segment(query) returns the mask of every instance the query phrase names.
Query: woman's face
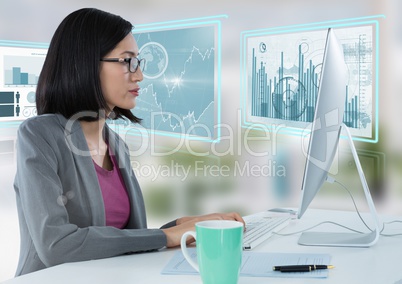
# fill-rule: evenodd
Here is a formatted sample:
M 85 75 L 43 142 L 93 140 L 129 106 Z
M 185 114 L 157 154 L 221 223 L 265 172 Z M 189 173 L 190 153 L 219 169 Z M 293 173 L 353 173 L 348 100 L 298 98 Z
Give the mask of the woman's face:
M 139 94 L 140 87 L 139 87 L 138 83 L 143 80 L 143 75 L 140 67 L 138 67 L 136 72 L 134 73 L 129 72 L 129 65 L 125 62 L 101 62 L 100 71 L 100 78 L 103 95 L 110 110 L 117 106 L 123 109 L 133 109 L 136 104 L 136 98 Z M 138 46 L 132 34 L 130 33 L 109 53 L 103 58 L 123 58 L 138 57 Z M 132 60 L 137 60 L 133 58 Z

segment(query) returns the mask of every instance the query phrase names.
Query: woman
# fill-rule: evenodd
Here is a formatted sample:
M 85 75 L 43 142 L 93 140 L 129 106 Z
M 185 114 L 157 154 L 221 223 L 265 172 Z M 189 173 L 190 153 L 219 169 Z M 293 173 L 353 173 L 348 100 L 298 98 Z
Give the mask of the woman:
M 38 115 L 23 122 L 18 130 L 17 155 L 17 171 L 14 186 L 16 192 L 21 238 L 20 257 L 16 275 L 20 275 L 62 263 L 110 257 L 127 253 L 153 250 L 165 247 L 179 246 L 181 236 L 185 231 L 193 230 L 195 222 L 208 219 L 231 219 L 244 221 L 237 213 L 219 214 L 179 218 L 158 229 L 147 229 L 143 197 L 137 180 L 130 165 L 129 151 L 124 141 L 104 124 L 106 118 L 126 118 L 133 122 L 141 121 L 129 111 L 134 107 L 140 89 L 138 84 L 143 78 L 141 69 L 143 62 L 138 59 L 138 47 L 131 31 L 133 25 L 119 16 L 95 9 L 84 8 L 74 12 L 67 16 L 58 27 L 51 41 L 37 87 L 36 100 Z

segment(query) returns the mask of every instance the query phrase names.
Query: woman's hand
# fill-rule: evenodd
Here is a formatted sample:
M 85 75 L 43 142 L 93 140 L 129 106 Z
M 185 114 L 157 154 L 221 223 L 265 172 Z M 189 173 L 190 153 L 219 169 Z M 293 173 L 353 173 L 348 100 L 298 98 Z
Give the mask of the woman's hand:
M 232 220 L 241 222 L 245 225 L 243 218 L 239 214 L 235 212 L 229 213 L 214 213 L 205 215 L 185 217 L 179 218 L 176 222 L 176 226 L 171 227 L 166 229 L 162 229 L 165 234 L 166 234 L 167 238 L 167 247 L 174 247 L 180 245 L 181 237 L 185 232 L 190 231 L 195 231 L 195 223 L 202 221 L 211 220 Z M 194 238 L 189 238 L 186 243 L 190 243 L 194 242 Z

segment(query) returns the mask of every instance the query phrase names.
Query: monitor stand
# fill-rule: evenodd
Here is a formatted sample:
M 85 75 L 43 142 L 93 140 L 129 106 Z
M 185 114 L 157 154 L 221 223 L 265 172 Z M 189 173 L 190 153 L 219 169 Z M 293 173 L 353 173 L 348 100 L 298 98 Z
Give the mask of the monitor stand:
M 353 155 L 364 191 L 365 195 L 375 227 L 370 233 L 341 233 L 319 232 L 303 232 L 298 241 L 299 245 L 316 246 L 325 246 L 348 247 L 369 247 L 373 245 L 378 241 L 380 232 L 380 223 L 376 211 L 363 170 L 353 142 L 352 137 L 348 128 L 344 123 L 341 128 L 346 131 L 349 145 Z

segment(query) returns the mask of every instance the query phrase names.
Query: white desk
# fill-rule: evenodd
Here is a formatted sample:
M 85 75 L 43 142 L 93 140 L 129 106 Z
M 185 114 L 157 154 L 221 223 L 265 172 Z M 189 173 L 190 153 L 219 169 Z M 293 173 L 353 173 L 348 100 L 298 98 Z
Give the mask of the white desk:
M 300 234 L 289 236 L 274 236 L 253 251 L 273 252 L 329 253 L 332 257 L 331 263 L 336 267 L 330 270 L 328 278 L 321 279 L 295 278 L 282 278 L 240 277 L 239 284 L 251 283 L 255 284 L 264 283 L 361 283 L 385 284 L 394 283 L 402 279 L 402 236 L 388 237 L 381 236 L 377 244 L 369 248 L 316 247 L 301 246 L 296 243 Z M 173 283 L 177 284 L 202 283 L 199 275 L 161 275 L 161 271 L 178 249 L 164 249 L 158 252 L 122 256 L 106 259 L 64 264 L 8 280 L 3 284 L 18 284 L 25 283 L 33 284 L 93 283 L 117 283 L 121 284 L 128 283 Z M 326 220 L 336 221 L 354 228 L 365 230 L 355 212 L 348 212 L 316 210 L 308 210 L 301 220 L 294 220 L 291 225 L 282 232 L 294 232 Z M 314 229 L 318 231 L 340 231 L 341 229 L 333 225 L 324 225 Z M 402 232 L 402 225 L 398 223 L 386 231 L 390 233 Z M 385 221 L 397 219 L 393 217 L 380 217 Z

